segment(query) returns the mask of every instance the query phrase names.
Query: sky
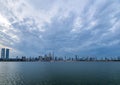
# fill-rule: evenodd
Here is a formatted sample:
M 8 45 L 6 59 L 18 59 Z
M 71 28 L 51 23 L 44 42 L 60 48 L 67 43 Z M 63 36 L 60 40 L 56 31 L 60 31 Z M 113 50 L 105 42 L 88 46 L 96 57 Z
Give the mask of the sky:
M 50 52 L 54 52 L 56 56 L 72 56 L 76 55 L 83 56 L 95 56 L 99 57 L 104 56 L 120 56 L 120 0 L 0 0 L 0 48 L 10 48 L 10 53 L 11 57 L 20 56 L 24 55 L 25 56 L 36 56 L 45 54 Z

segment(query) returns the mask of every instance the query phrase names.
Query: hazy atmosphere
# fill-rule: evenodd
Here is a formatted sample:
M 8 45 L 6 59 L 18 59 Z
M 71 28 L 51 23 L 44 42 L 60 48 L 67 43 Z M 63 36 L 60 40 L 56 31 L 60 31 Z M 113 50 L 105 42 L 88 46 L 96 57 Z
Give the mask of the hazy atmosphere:
M 76 54 L 82 56 L 119 56 L 120 54 L 120 4 L 120 0 L 0 0 L 0 48 L 1 48 L 5 47 L 10 48 L 11 56 L 12 57 L 19 55 L 34 56 L 36 56 L 44 54 L 49 52 L 53 52 L 58 56 L 73 56 Z

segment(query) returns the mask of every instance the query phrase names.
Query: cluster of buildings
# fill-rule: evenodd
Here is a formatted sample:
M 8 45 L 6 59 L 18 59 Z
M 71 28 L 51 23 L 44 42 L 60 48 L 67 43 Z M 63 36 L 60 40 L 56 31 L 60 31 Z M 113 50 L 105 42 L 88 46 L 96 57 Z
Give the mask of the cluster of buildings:
M 120 61 L 120 56 L 114 57 L 104 57 L 100 59 L 99 59 L 96 57 L 81 57 L 77 55 L 76 55 L 73 57 L 66 57 L 68 56 L 62 57 L 54 56 L 54 53 L 49 53 L 42 56 L 34 57 L 29 57 L 23 56 L 19 58 L 20 57 L 13 58 L 9 58 L 10 50 L 9 48 L 2 48 L 1 51 L 1 56 L 0 61 L 27 61 L 25 62 L 29 61 L 27 62 L 32 61 L 39 61 L 44 62 L 59 61 Z
M 2 48 L 1 51 L 1 59 L 4 60 L 8 60 L 9 58 L 9 53 L 10 49 L 6 48 Z
M 56 62 L 57 60 L 57 62 L 61 61 L 68 62 L 79 62 L 83 61 L 92 62 L 105 62 L 109 61 L 107 62 L 114 61 L 120 61 L 120 56 L 114 57 L 104 57 L 100 58 L 87 56 L 88 57 L 81 57 L 76 55 L 73 57 L 63 56 L 65 57 L 60 57 L 52 55 L 51 54 L 51 53 L 47 54 L 46 54 L 42 56 L 34 57 L 35 58 L 31 57 L 28 57 L 28 58 L 25 56 L 22 57 L 20 61 L 35 61 L 48 62 Z

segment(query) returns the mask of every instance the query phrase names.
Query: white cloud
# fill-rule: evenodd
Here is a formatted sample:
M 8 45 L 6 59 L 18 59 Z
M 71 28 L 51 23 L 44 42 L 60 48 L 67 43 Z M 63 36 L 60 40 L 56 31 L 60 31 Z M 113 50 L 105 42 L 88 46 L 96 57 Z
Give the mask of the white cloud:
M 67 1 L 61 0 L 53 0 L 51 3 L 51 0 L 34 0 L 36 1 L 30 0 L 0 0 L 0 36 L 1 40 L 0 41 L 1 47 L 3 46 L 7 46 L 15 50 L 20 53 L 28 55 L 37 55 L 41 52 L 38 51 L 49 50 L 53 50 L 57 53 L 59 54 L 63 53 L 63 54 L 68 51 L 72 53 L 73 52 L 77 53 L 82 52 L 83 55 L 86 51 L 88 54 L 86 53 L 88 56 L 90 53 L 96 53 L 102 50 L 99 48 L 106 48 L 111 47 L 112 50 L 115 45 L 115 48 L 113 49 L 120 50 L 116 47 L 119 46 L 119 39 L 118 35 L 120 34 L 119 29 L 119 24 L 120 20 L 119 14 L 120 12 L 118 8 L 120 7 L 120 2 L 116 0 L 117 1 L 109 0 L 111 1 L 103 0 L 105 1 L 97 0 L 90 1 L 88 0 L 78 0 L 74 1 L 66 0 Z M 92 51 L 90 50 L 95 50 L 95 52 L 90 52 Z

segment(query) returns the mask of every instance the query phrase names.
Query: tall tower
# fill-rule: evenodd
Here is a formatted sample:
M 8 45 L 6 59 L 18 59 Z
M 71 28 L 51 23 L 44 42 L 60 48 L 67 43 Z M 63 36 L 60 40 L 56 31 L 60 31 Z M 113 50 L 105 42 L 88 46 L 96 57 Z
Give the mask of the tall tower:
M 9 59 L 9 49 L 6 49 L 6 59 Z
M 1 58 L 4 59 L 5 57 L 5 48 L 2 48 L 1 51 Z

